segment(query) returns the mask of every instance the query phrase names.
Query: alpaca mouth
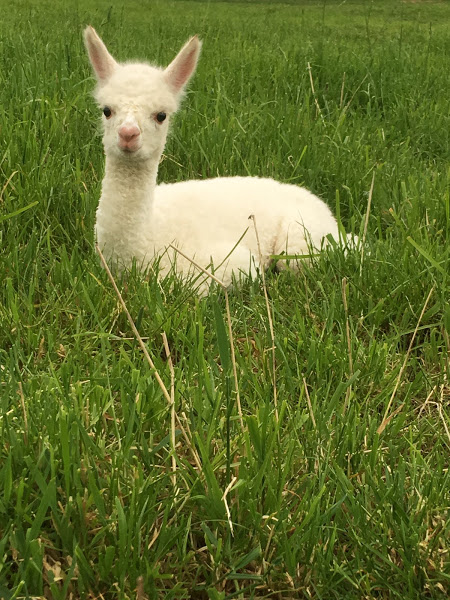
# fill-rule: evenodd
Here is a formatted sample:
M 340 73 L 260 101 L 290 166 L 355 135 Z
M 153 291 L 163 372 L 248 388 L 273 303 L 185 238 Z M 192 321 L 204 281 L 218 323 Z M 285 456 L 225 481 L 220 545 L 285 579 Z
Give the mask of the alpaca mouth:
M 138 149 L 139 148 L 129 147 L 124 146 L 126 147 L 120 147 L 122 151 L 124 151 L 126 153 L 133 153 L 137 151 Z
M 132 154 L 136 152 L 140 149 L 140 146 L 130 145 L 120 145 L 118 146 L 121 151 L 126 154 Z

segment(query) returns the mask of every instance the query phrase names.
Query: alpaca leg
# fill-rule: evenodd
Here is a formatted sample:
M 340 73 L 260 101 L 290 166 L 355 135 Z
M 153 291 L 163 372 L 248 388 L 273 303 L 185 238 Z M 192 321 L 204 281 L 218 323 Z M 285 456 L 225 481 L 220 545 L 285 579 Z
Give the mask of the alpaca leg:
M 237 246 L 230 254 L 230 245 L 222 244 L 220 248 L 216 246 L 215 251 L 216 256 L 223 257 L 220 262 L 212 263 L 206 259 L 206 252 L 196 255 L 188 249 L 184 249 L 183 256 L 174 251 L 170 256 L 170 267 L 187 279 L 191 281 L 197 292 L 201 297 L 206 296 L 213 281 L 218 282 L 228 288 L 232 285 L 234 278 L 239 282 L 240 277 L 246 278 L 256 276 L 259 264 L 248 248 L 241 246 Z M 211 273 L 212 277 L 202 273 L 196 265 Z
M 321 237 L 317 235 L 313 238 L 304 228 L 300 223 L 295 223 L 289 222 L 282 230 L 277 243 L 275 243 L 273 255 L 283 258 L 275 259 L 277 270 L 284 270 L 288 268 L 298 271 L 304 262 L 309 260 L 313 255 L 319 252 L 324 243 Z
M 291 242 L 292 238 L 276 253 L 277 256 L 282 255 L 288 257 L 277 260 L 276 265 L 278 270 L 283 270 L 289 267 L 295 271 L 299 270 L 304 262 L 308 263 L 313 256 L 319 254 L 325 247 L 330 246 L 330 242 L 325 234 L 321 239 L 314 240 L 310 238 L 305 239 L 305 235 L 299 234 L 297 239 Z M 336 226 L 336 231 L 330 232 L 337 246 L 343 249 L 344 253 L 353 250 L 357 250 L 360 245 L 360 239 L 356 234 L 350 233 L 342 235 L 339 234 Z
M 228 257 L 230 247 L 224 245 L 223 251 L 215 255 L 223 255 L 224 259 L 222 263 L 214 266 L 214 274 L 227 288 L 231 285 L 234 277 L 238 281 L 241 276 L 245 278 L 256 276 L 259 265 L 259 261 L 250 251 L 246 246 L 237 246 Z

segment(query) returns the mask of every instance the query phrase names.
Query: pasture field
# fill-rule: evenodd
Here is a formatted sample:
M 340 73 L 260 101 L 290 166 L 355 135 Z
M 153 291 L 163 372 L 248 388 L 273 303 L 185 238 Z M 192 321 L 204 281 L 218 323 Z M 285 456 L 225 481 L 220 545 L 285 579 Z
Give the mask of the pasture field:
M 450 585 L 449 525 L 450 387 L 450 268 L 450 6 L 448 2 L 356 1 L 333 2 L 93 1 L 0 0 L 0 457 L 0 598 L 220 600 L 261 598 L 327 600 L 447 599 Z M 345 229 L 366 237 L 363 252 L 327 249 L 299 274 L 271 272 L 229 293 L 231 339 L 224 293 L 216 288 L 207 299 L 198 299 L 192 288 L 172 278 L 145 281 L 135 272 L 116 282 L 168 393 L 166 397 L 143 353 L 94 248 L 93 228 L 103 169 L 99 111 L 91 95 L 94 83 L 80 34 L 87 23 L 95 26 L 117 60 L 144 58 L 167 65 L 188 37 L 197 32 L 204 43 L 199 67 L 177 117 L 160 168 L 160 182 L 223 175 L 260 175 L 306 186 L 329 203 Z

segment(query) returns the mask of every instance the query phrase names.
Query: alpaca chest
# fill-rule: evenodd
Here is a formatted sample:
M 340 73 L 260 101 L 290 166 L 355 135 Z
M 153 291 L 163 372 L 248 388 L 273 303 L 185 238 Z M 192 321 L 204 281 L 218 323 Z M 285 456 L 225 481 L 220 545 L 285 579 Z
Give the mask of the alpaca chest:
M 126 211 L 116 210 L 111 206 L 105 206 L 101 201 L 96 213 L 95 234 L 96 240 L 108 263 L 116 265 L 119 269 L 130 267 L 134 258 L 139 266 L 144 266 L 153 258 L 154 252 L 147 220 L 145 213 L 137 215 Z

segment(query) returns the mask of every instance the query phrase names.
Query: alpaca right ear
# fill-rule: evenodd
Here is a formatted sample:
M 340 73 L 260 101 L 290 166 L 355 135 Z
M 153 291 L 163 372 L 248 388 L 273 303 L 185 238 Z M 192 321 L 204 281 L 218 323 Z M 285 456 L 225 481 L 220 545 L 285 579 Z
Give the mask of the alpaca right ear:
M 106 82 L 111 76 L 117 66 L 117 62 L 115 60 L 109 53 L 105 45 L 93 27 L 89 26 L 84 31 L 84 38 L 90 61 L 97 79 L 101 83 Z

